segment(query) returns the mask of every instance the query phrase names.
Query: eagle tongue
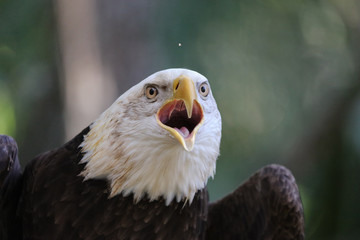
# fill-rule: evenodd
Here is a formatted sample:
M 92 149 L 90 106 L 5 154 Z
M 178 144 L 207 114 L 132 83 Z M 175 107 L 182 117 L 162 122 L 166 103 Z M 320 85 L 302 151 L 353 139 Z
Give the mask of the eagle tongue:
M 187 138 L 190 134 L 189 130 L 185 127 L 184 126 L 180 128 L 181 129 L 175 127 L 176 130 L 185 138 Z

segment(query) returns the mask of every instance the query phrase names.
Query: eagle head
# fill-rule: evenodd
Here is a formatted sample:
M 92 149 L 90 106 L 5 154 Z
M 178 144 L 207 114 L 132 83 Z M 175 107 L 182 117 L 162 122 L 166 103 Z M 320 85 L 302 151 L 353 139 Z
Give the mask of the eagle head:
M 125 196 L 133 193 L 135 202 L 146 196 L 151 201 L 163 197 L 168 205 L 175 197 L 177 201 L 184 200 L 191 202 L 196 192 L 205 187 L 209 177 L 213 177 L 219 152 L 221 133 L 221 117 L 207 79 L 197 72 L 185 69 L 168 69 L 155 73 L 131 88 L 117 99 L 98 119 L 91 124 L 89 133 L 85 137 L 81 145 L 83 154 L 81 162 L 86 164 L 81 175 L 86 179 L 107 179 L 109 183 L 109 198 L 122 193 Z

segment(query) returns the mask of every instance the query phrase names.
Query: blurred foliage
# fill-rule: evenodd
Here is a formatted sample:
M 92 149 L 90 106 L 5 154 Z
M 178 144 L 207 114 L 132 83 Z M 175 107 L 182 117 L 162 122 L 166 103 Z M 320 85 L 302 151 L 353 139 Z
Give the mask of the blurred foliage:
M 360 165 L 360 68 L 360 3 L 355 0 L 290 0 L 196 1 L 184 0 L 180 2 L 158 0 L 147 6 L 147 17 L 137 17 L 136 8 L 141 8 L 141 1 L 135 7 L 127 9 L 132 18 L 127 18 L 134 30 L 142 31 L 142 41 L 154 49 L 149 56 L 138 52 L 131 57 L 142 61 L 142 66 L 148 62 L 147 71 L 138 71 L 145 76 L 164 68 L 183 67 L 199 71 L 209 78 L 223 119 L 223 133 L 220 157 L 218 161 L 215 179 L 209 182 L 211 199 L 218 199 L 234 189 L 260 167 L 272 163 L 279 163 L 289 167 L 297 178 L 305 208 L 307 239 L 359 239 L 360 205 L 359 175 Z M 62 69 L 56 60 L 56 35 L 52 7 L 49 1 L 39 0 L 25 3 L 18 0 L 1 0 L 0 8 L 0 133 L 15 134 L 20 147 L 20 156 L 28 160 L 37 153 L 59 145 L 63 136 L 61 85 L 57 69 Z M 104 8 L 97 9 L 104 25 L 119 20 L 114 16 L 129 4 L 122 1 L 97 1 L 98 6 L 110 4 L 114 14 L 104 19 Z M 126 36 L 124 29 L 114 28 L 118 38 L 133 38 L 138 35 Z M 115 46 L 104 44 L 111 51 L 129 47 L 126 45 Z M 116 69 L 112 69 L 117 80 L 122 83 Z M 99 38 L 110 38 L 103 31 Z M 127 71 L 140 68 L 136 65 L 131 69 L 121 69 Z M 133 84 L 141 79 L 133 79 Z
M 55 41 L 54 15 L 52 2 L 43 0 L 26 1 L 14 0 L 0 0 L 0 9 L 0 99 L 0 133 L 6 133 L 14 136 L 18 142 L 21 161 L 25 163 L 39 153 L 62 143 L 63 132 L 61 112 L 62 108 L 58 78 L 55 67 L 55 58 L 56 54 Z
M 15 133 L 15 120 L 14 107 L 8 95 L 9 90 L 8 92 L 3 83 L 2 85 L 0 81 L 0 107 L 1 111 L 0 120 L 0 133 L 3 134 L 10 135 L 14 135 Z

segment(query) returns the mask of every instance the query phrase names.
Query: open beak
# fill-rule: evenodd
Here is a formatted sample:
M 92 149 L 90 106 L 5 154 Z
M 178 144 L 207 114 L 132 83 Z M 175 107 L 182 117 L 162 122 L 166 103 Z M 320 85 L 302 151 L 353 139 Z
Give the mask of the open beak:
M 195 141 L 195 136 L 198 130 L 201 126 L 203 122 L 203 111 L 201 106 L 197 100 L 197 96 L 195 86 L 192 80 L 184 76 L 181 76 L 173 81 L 173 97 L 166 101 L 162 107 L 157 111 L 156 117 L 158 124 L 163 128 L 170 132 L 183 146 L 188 151 L 192 151 Z

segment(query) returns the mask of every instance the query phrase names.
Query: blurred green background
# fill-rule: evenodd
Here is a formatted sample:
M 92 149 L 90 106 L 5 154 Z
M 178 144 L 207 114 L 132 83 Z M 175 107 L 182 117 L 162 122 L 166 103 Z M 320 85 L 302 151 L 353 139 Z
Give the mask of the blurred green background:
M 30 1 L 0 0 L 0 133 L 14 136 L 18 143 L 23 166 L 37 154 L 59 146 L 85 127 L 120 95 L 130 87 L 152 73 L 166 68 L 179 67 L 193 69 L 203 74 L 209 79 L 223 119 L 223 135 L 216 176 L 208 184 L 212 201 L 232 191 L 255 171 L 266 164 L 279 163 L 290 168 L 297 180 L 305 208 L 306 230 L 307 239 L 360 239 L 360 10 L 360 2 L 356 0 L 292 0 L 192 1 L 188 0 L 176 1 L 145 0 L 129 1 L 110 0 L 104 1 L 36 0 Z

